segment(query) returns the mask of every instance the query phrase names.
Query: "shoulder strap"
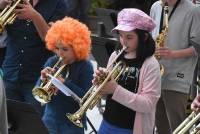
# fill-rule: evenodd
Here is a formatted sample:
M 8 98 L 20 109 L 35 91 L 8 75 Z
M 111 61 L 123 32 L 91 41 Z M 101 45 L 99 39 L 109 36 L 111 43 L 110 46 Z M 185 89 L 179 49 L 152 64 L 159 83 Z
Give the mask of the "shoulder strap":
M 163 28 L 164 12 L 164 7 L 163 5 L 162 9 L 160 21 L 160 25 L 159 32 L 160 34 Z M 178 0 L 172 10 L 169 16 L 168 20 L 170 21 L 171 18 L 178 6 L 181 1 L 182 0 Z

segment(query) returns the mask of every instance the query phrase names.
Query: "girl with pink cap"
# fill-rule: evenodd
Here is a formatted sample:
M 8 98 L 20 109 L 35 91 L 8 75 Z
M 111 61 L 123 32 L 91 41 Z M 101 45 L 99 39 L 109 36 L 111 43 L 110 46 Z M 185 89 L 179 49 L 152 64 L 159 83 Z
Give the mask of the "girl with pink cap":
M 103 120 L 99 130 L 99 134 L 153 134 L 155 115 L 156 104 L 160 96 L 161 84 L 161 80 L 160 73 L 159 64 L 153 55 L 155 51 L 155 43 L 150 34 L 150 32 L 154 29 L 155 25 L 154 21 L 146 14 L 140 10 L 132 8 L 124 9 L 119 12 L 117 20 L 119 24 L 111 32 L 118 32 L 121 45 L 118 48 L 127 47 L 125 51 L 116 61 L 123 61 L 127 66 L 127 68 L 119 78 L 116 82 L 113 78 L 107 83 L 101 91 L 101 95 L 107 95 L 105 111 L 103 115 Z M 95 73 L 93 81 L 94 84 L 98 84 L 98 80 L 109 72 L 104 68 L 99 68 Z M 115 50 L 112 54 L 109 59 L 108 66 L 116 56 L 118 51 L 119 50 Z

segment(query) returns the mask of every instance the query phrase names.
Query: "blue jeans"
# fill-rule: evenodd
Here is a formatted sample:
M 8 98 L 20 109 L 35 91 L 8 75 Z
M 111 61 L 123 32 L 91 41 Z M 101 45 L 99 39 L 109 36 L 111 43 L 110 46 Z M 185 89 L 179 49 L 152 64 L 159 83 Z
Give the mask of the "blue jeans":
M 99 129 L 98 134 L 133 134 L 133 130 L 121 128 L 114 126 L 106 121 L 104 119 L 101 124 Z
M 33 95 L 32 94 L 32 90 L 35 85 L 35 83 L 33 82 L 16 83 L 12 82 L 4 81 L 6 92 L 6 97 L 9 99 L 25 102 L 32 104 L 35 109 L 42 115 L 43 111 L 43 109 L 40 103 L 34 99 Z
M 54 117 L 48 116 L 44 116 L 43 119 L 43 121 L 49 132 L 49 134 L 84 134 L 84 129 L 82 128 L 77 127 L 70 122 L 69 124 L 67 121 L 67 120 L 66 118 L 66 122 L 62 123 L 60 122 L 59 124 L 58 122 Z

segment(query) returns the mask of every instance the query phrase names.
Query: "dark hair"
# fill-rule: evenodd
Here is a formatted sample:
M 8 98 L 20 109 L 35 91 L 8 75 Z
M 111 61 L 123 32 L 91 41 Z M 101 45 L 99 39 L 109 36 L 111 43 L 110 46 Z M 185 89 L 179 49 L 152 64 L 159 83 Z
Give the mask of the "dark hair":
M 142 67 L 142 65 L 146 58 L 150 57 L 151 56 L 155 53 L 155 42 L 152 37 L 150 33 L 144 30 L 137 29 L 133 31 L 137 32 L 136 33 L 138 37 L 138 46 L 136 52 L 136 59 L 139 63 Z M 119 44 L 119 46 L 117 46 L 117 50 L 118 50 L 123 47 Z

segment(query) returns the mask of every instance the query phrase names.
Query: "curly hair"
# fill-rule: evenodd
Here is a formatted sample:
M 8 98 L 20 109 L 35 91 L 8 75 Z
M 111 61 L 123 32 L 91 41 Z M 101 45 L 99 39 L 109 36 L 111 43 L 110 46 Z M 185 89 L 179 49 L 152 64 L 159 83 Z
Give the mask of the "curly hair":
M 62 46 L 71 46 L 73 49 L 75 53 L 77 60 L 83 60 L 88 58 L 90 52 L 91 46 L 91 40 L 90 36 L 91 32 L 88 29 L 88 27 L 77 20 L 74 19 L 69 17 L 65 17 L 64 19 L 56 21 L 51 27 L 48 31 L 46 36 L 45 39 L 47 48 L 52 51 L 55 50 L 56 46 L 57 43 L 60 42 L 64 45 Z

